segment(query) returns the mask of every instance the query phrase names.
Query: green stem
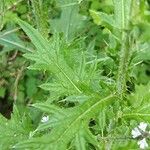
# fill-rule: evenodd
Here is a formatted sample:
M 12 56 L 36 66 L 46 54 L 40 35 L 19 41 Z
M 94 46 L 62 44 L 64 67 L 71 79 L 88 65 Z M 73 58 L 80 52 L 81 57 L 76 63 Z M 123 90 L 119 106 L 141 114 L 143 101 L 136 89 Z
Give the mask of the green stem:
M 117 83 L 117 91 L 121 98 L 122 99 L 127 89 L 126 83 L 127 81 L 128 72 L 128 68 L 130 57 L 130 46 L 129 42 L 130 38 L 129 32 L 130 33 L 129 27 L 129 23 L 130 23 L 129 19 L 131 19 L 132 5 L 132 1 L 118 0 L 114 0 L 116 9 L 116 14 L 114 15 L 119 16 L 119 20 L 116 16 L 116 19 L 120 24 L 121 40 L 121 48 L 119 62 L 118 72 Z M 122 5 L 120 6 L 122 7 L 118 7 L 117 3 L 118 4 Z M 119 15 L 117 15 L 118 11 L 119 13 Z M 122 11 L 119 11 L 120 10 Z
M 48 17 L 48 10 L 44 4 L 44 1 L 43 4 L 41 0 L 31 0 L 32 4 L 33 12 L 35 18 L 35 22 L 38 30 L 45 38 L 48 38 L 48 21 L 47 23 Z
M 0 31 L 3 27 L 3 20 L 4 16 L 5 12 L 4 14 L 5 8 L 4 9 L 5 5 L 4 0 L 1 0 L 0 3 Z
M 130 57 L 129 38 L 127 34 L 127 32 L 123 31 L 122 36 L 122 40 L 121 51 L 119 63 L 118 75 L 117 84 L 117 90 L 119 95 L 121 95 L 121 98 L 125 92 L 127 87 L 126 86 L 127 78 L 128 70 L 128 66 Z

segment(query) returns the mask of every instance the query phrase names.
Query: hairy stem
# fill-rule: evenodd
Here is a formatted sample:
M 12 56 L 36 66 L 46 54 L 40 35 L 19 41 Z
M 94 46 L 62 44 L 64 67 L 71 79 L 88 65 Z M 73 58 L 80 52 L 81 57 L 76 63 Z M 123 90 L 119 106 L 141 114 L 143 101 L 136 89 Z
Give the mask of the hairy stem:
M 32 4 L 33 12 L 35 19 L 35 21 L 37 28 L 42 35 L 46 38 L 48 38 L 48 21 L 47 23 L 48 17 L 48 10 L 44 4 L 45 3 L 41 1 L 43 0 L 31 0 Z
M 127 87 L 126 86 L 127 77 L 128 71 L 128 66 L 130 57 L 129 38 L 126 32 L 124 32 L 122 36 L 122 40 L 121 51 L 119 63 L 118 75 L 117 84 L 117 90 L 119 95 L 121 95 L 121 98 L 125 92 Z
M 121 36 L 120 35 L 121 41 L 121 48 L 119 62 L 118 72 L 117 83 L 117 91 L 118 93 L 121 97 L 122 98 L 127 88 L 126 85 L 128 72 L 128 68 L 130 57 L 130 46 L 129 41 L 130 37 L 129 32 L 130 34 L 129 25 L 131 17 L 131 11 L 132 1 L 130 0 L 127 1 L 123 0 L 114 0 L 115 4 L 116 11 L 115 12 L 117 22 L 118 20 Z M 119 4 L 121 5 L 119 8 L 117 4 Z M 119 16 L 119 20 L 118 18 Z M 120 14 L 117 14 L 118 13 Z
M 3 21 L 4 13 L 4 9 L 5 3 L 4 5 L 4 0 L 1 0 L 0 3 L 0 31 L 3 27 Z

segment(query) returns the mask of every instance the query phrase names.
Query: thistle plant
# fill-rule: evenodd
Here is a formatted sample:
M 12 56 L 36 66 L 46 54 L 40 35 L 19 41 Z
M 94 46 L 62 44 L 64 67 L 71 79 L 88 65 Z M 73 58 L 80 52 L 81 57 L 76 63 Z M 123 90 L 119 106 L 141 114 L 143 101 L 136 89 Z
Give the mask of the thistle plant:
M 84 4 L 84 0 L 80 1 L 72 0 L 59 0 L 55 3 L 61 10 L 60 16 L 50 20 L 50 25 L 52 34 L 49 38 L 47 24 L 43 24 L 41 16 L 39 13 L 39 8 L 42 8 L 42 1 L 37 2 L 32 0 L 37 29 L 25 21 L 17 17 L 15 22 L 23 31 L 31 45 L 32 51 L 26 51 L 23 55 L 30 63 L 27 69 L 33 70 L 45 75 L 46 77 L 42 84 L 37 86 L 45 92 L 42 96 L 42 101 L 28 101 L 26 106 L 20 106 L 16 101 L 10 121 L 1 116 L 0 119 L 1 124 L 0 129 L 3 133 L 0 137 L 0 149 L 30 149 L 79 150 L 128 149 L 138 149 L 138 147 L 144 149 L 149 147 L 149 121 L 150 111 L 149 107 L 150 95 L 150 84 L 139 84 L 136 80 L 136 70 L 139 64 L 145 61 L 149 63 L 150 57 L 144 57 L 149 54 L 149 43 L 146 41 L 140 41 L 136 35 L 139 33 L 138 28 L 136 16 L 141 6 L 143 8 L 143 1 L 139 3 L 133 0 L 112 0 L 112 13 L 100 12 L 91 9 L 88 13 L 90 14 L 97 29 L 102 28 L 100 33 L 106 46 L 101 49 L 97 48 L 96 39 L 88 41 L 89 35 L 86 30 L 83 32 L 86 27 L 88 20 L 80 11 L 80 5 Z M 130 91 L 132 80 L 134 78 L 133 89 Z M 7 141 L 11 138 L 10 142 Z

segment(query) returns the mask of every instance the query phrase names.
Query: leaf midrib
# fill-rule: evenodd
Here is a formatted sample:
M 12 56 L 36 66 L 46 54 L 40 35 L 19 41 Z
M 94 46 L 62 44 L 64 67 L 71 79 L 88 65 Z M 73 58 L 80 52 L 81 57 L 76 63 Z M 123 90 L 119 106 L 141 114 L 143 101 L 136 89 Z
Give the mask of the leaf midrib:
M 113 93 L 112 95 L 110 95 L 97 102 L 93 105 L 90 107 L 84 112 L 78 116 L 77 117 L 74 121 L 69 124 L 71 125 L 66 126 L 69 128 L 65 129 L 65 130 L 61 135 L 55 142 L 58 143 L 56 142 L 61 141 L 61 137 L 62 139 L 63 137 L 73 125 L 77 122 L 79 121 L 77 120 L 80 120 L 82 118 L 93 109 L 100 104 L 110 99 L 110 101 L 112 97 L 113 99 L 114 95 Z
M 45 52 L 49 53 L 48 50 L 49 46 L 48 41 L 43 38 L 40 33 L 39 33 L 27 23 L 23 21 L 19 21 L 19 24 L 26 33 L 30 38 L 35 46 L 36 46 L 36 47 L 38 50 L 40 46 L 41 54 L 43 49 L 43 52 L 47 51 Z M 56 66 L 63 74 L 66 78 L 76 90 L 80 93 L 82 93 L 80 90 L 70 78 L 63 70 L 54 59 L 51 58 L 53 57 L 49 57 L 49 58 Z M 39 43 L 41 44 L 36 44 Z

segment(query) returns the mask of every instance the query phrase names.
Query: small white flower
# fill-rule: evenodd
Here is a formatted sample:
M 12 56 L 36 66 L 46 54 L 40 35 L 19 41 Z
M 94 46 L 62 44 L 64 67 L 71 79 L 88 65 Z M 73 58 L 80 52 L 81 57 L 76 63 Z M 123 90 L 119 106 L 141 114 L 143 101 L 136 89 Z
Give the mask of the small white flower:
M 138 144 L 142 150 L 143 149 L 144 149 L 148 147 L 148 145 L 145 138 L 143 139 L 139 141 L 138 140 Z
M 133 138 L 136 138 L 140 136 L 141 134 L 141 133 L 137 127 L 133 129 L 131 133 Z
M 142 130 L 145 131 L 147 126 L 147 123 L 141 122 L 138 127 Z
M 138 137 L 142 134 L 139 129 L 140 129 L 144 132 L 145 132 L 147 125 L 147 123 L 141 122 L 138 127 L 134 128 L 131 133 L 133 138 L 137 138 Z
M 49 120 L 49 116 L 43 116 L 41 120 L 42 123 L 44 123 L 48 121 Z
M 144 136 L 144 133 L 148 134 L 149 132 L 150 134 L 150 131 L 146 131 L 146 129 L 148 125 L 147 123 L 142 122 L 137 126 L 139 127 L 135 127 L 132 131 L 131 133 L 133 138 L 135 138 L 139 137 L 143 139 L 139 140 L 137 144 L 139 145 L 140 149 L 144 149 L 148 147 L 148 143 L 146 141 L 147 136 Z

